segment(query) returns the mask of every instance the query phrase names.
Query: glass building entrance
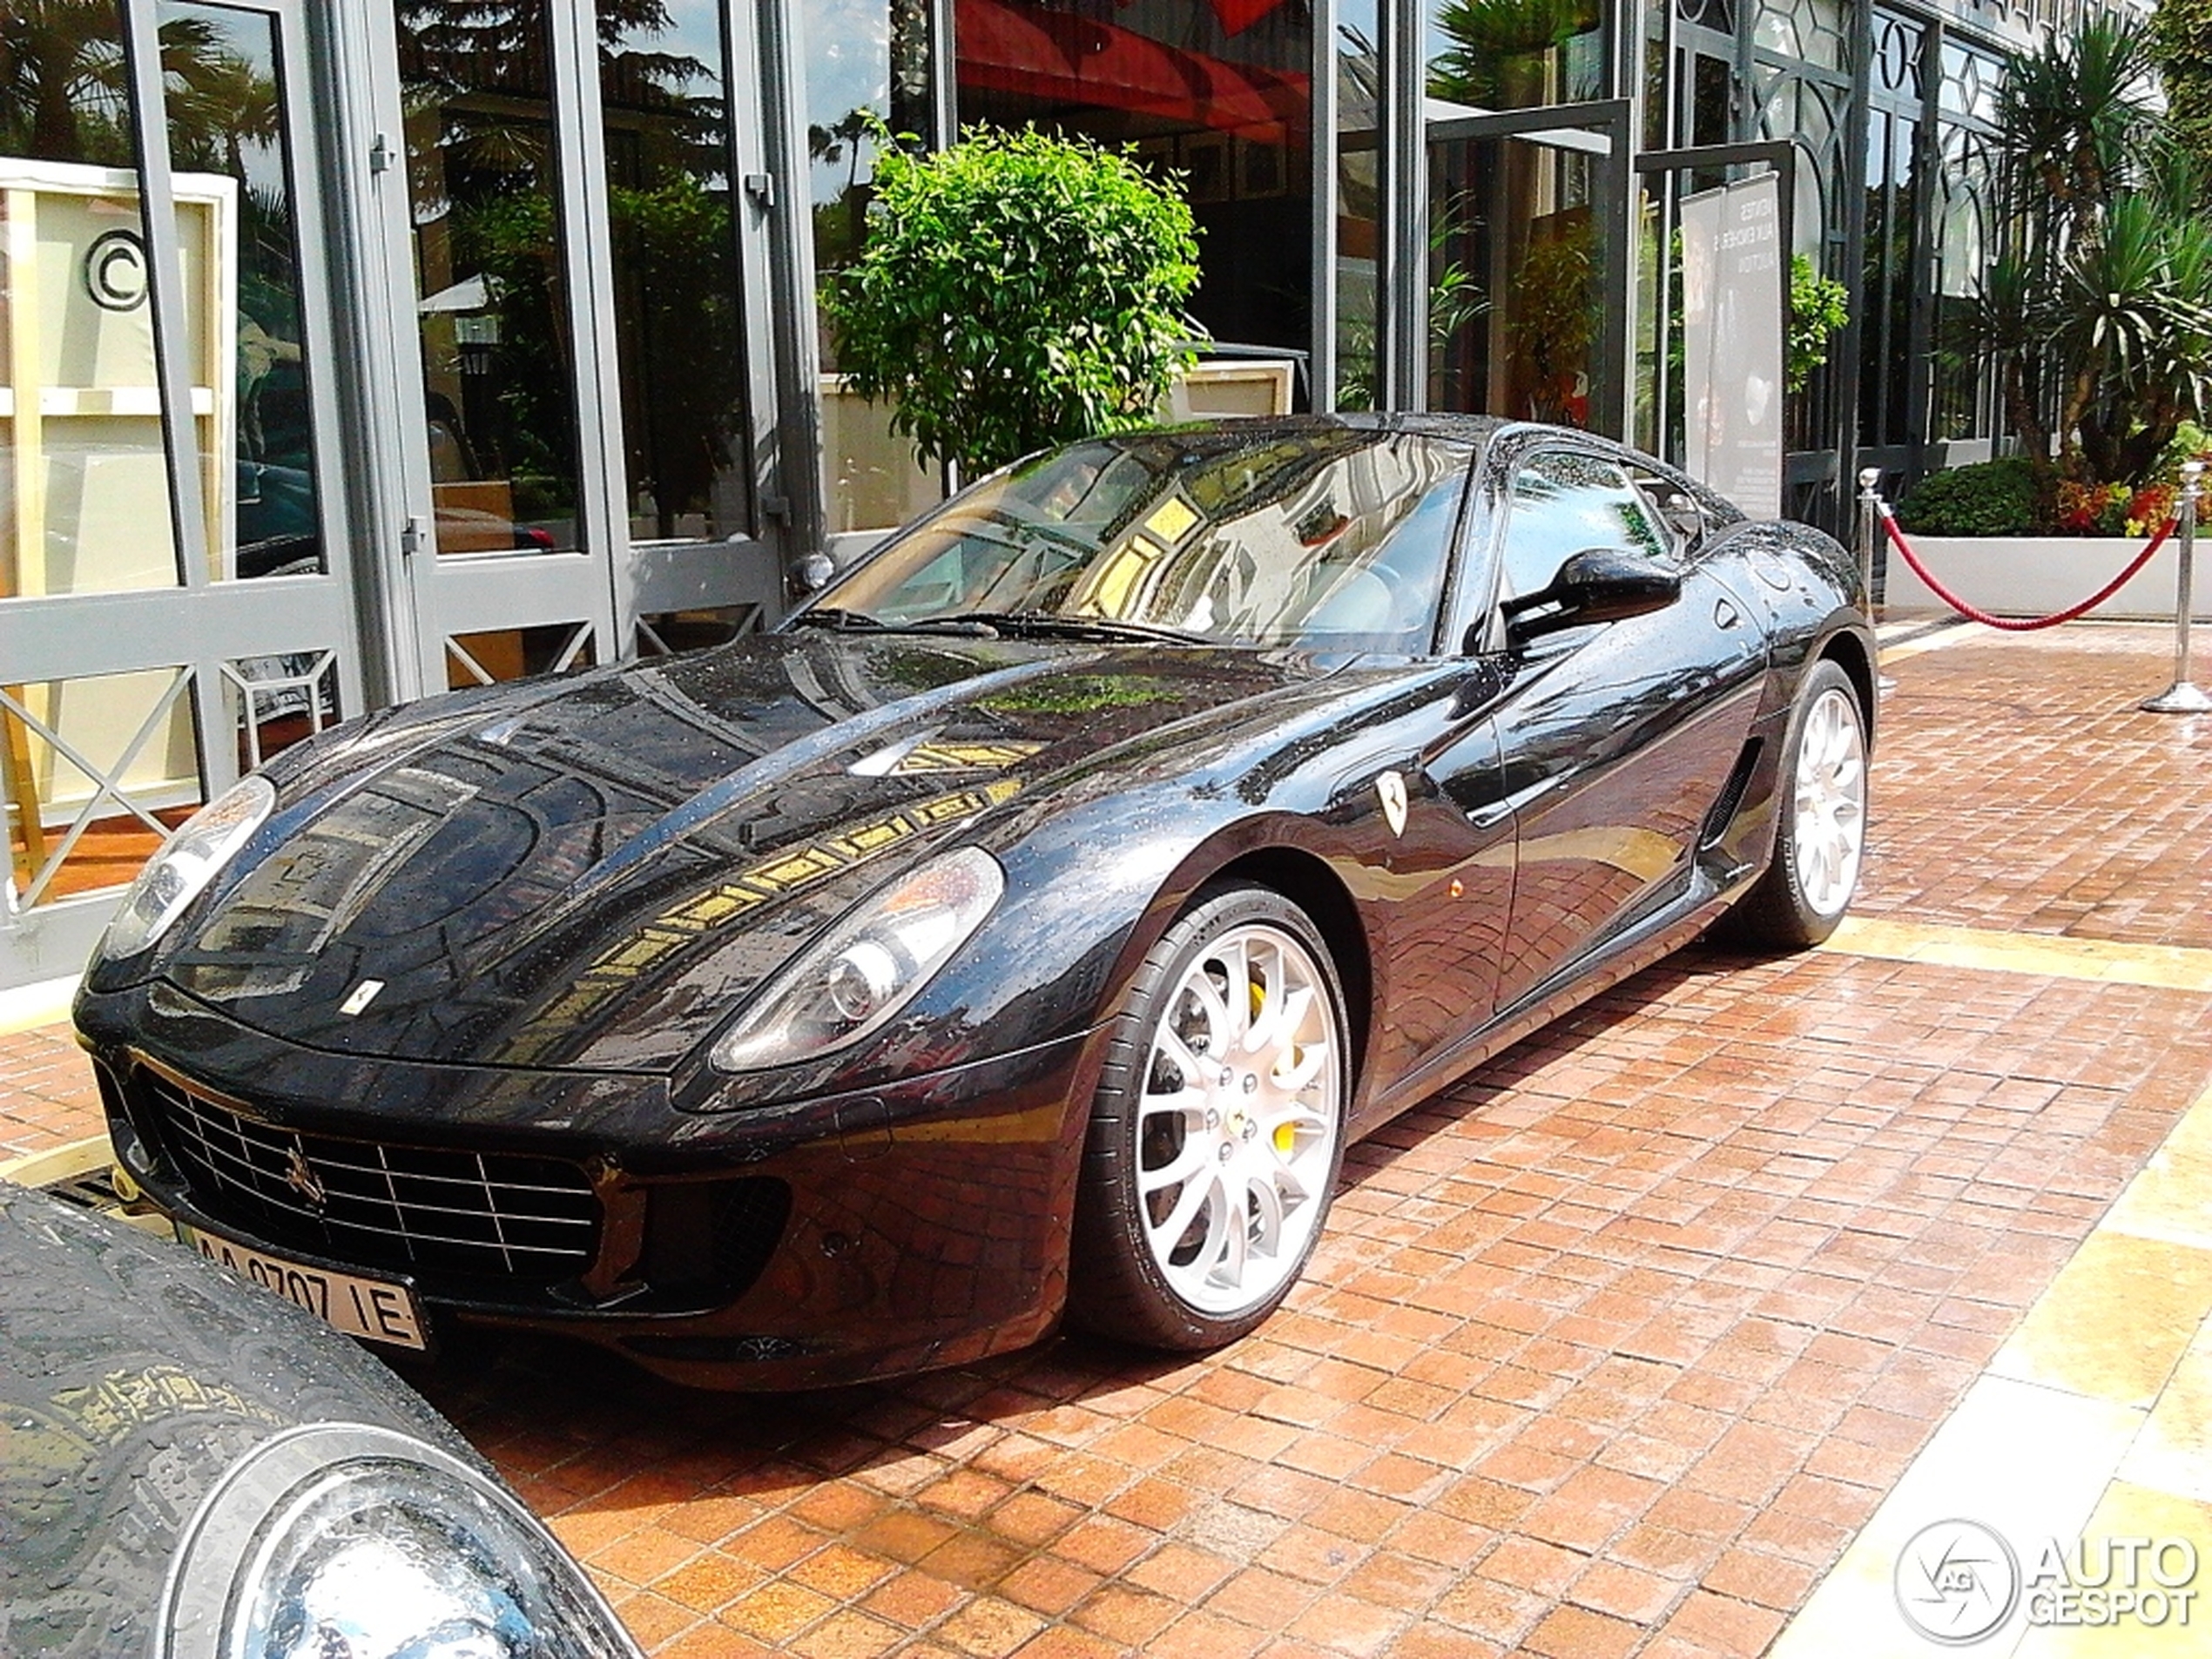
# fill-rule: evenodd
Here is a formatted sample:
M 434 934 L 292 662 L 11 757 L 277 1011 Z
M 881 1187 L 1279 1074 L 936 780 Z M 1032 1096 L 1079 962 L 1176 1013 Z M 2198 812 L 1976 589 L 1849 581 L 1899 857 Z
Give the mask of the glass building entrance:
M 5 30 L 0 167 L 5 342 L 0 359 L 0 776 L 10 854 L 0 923 L 0 986 L 75 972 L 127 878 L 167 831 L 241 772 L 342 717 L 427 692 L 711 643 L 779 610 L 785 525 L 813 501 L 811 398 L 779 397 L 765 293 L 780 260 L 771 189 L 747 195 L 745 180 L 772 179 L 755 17 L 704 0 L 617 11 L 460 0 L 390 0 L 366 8 L 305 0 L 132 0 L 31 9 Z
M 1187 192 L 1204 234 L 1194 313 L 1211 354 L 1164 413 L 1369 408 L 1479 411 L 1588 426 L 1671 451 L 1681 433 L 1674 234 L 1680 199 L 1762 169 L 1781 172 L 1790 251 L 1849 288 L 1852 321 L 1787 405 L 1786 509 L 1834 525 L 1862 461 L 1899 483 L 2002 442 L 1990 383 L 1957 338 L 2006 227 L 1991 220 L 1986 152 L 2003 52 L 2077 14 L 2081 0 L 2020 9 L 1975 0 L 76 0 L 12 7 L 0 36 L 0 775 L 9 858 L 0 895 L 0 986 L 75 972 L 127 876 L 167 830 L 234 776 L 338 719 L 425 693 L 707 644 L 781 610 L 787 564 L 819 547 L 848 557 L 943 491 L 840 376 L 814 294 L 864 235 L 879 129 L 941 145 L 964 124 L 1032 122 L 1123 146 Z

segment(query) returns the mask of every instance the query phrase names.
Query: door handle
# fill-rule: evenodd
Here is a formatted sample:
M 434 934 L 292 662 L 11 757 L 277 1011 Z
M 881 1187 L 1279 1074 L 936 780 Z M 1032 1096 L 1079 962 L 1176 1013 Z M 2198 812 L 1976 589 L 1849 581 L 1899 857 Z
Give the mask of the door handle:
M 1500 800 L 1467 810 L 1465 815 L 1471 827 L 1478 831 L 1487 830 L 1513 816 L 1514 807 L 1510 801 Z
M 1714 619 L 1716 625 L 1724 630 L 1737 628 L 1743 621 L 1742 614 L 1735 604 L 1725 597 L 1716 601 L 1714 610 Z

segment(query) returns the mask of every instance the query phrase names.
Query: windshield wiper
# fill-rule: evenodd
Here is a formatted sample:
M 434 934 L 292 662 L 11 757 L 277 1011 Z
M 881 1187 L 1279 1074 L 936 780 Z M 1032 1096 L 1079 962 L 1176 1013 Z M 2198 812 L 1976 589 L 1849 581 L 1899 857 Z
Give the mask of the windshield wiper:
M 883 629 L 887 624 L 867 613 L 833 607 L 816 607 L 801 612 L 789 618 L 788 627 L 817 626 L 843 630 L 875 631 Z
M 965 617 L 923 617 L 886 620 L 867 613 L 831 607 L 819 607 L 798 614 L 790 619 L 789 626 L 813 625 L 842 631 L 944 633 L 976 637 L 996 637 L 1000 631 L 986 619 Z
M 1208 636 L 1166 626 L 1107 618 L 1071 617 L 1043 612 L 973 611 L 940 618 L 941 622 L 984 624 L 1002 634 L 1016 637 L 1036 636 L 1113 641 L 1131 640 L 1191 644 L 1215 644 Z

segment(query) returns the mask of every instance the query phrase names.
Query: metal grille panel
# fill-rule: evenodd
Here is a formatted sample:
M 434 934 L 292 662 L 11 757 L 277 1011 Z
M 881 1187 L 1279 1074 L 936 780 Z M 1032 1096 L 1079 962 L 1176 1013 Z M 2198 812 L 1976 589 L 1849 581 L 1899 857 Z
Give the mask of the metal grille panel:
M 243 1116 L 146 1069 L 136 1075 L 196 1203 L 212 1220 L 232 1220 L 261 1238 L 365 1265 L 544 1284 L 575 1276 L 589 1266 L 596 1252 L 600 1206 L 583 1170 L 573 1163 L 545 1157 L 401 1146 L 303 1134 Z

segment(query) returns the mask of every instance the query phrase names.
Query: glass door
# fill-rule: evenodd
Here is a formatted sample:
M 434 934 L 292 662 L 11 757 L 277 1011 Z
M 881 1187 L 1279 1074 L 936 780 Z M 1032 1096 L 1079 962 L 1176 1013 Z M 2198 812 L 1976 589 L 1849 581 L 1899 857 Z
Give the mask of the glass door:
M 0 108 L 0 786 L 9 854 L 0 878 L 0 985 L 76 972 L 124 885 L 170 829 L 247 769 L 366 704 L 348 477 L 358 469 L 340 417 L 327 206 L 319 190 L 326 158 L 300 0 L 160 0 L 152 8 L 50 7 L 26 16 L 17 44 L 35 90 L 18 120 Z M 82 64 L 123 65 L 125 30 L 144 30 L 139 62 L 158 57 L 162 77 L 81 73 Z
M 1426 135 L 1429 191 L 1427 312 L 1428 405 L 1431 408 L 1544 421 L 1621 436 L 1626 430 L 1629 255 L 1627 99 L 1431 120 Z
M 604 223 L 581 177 L 601 153 L 585 108 L 598 89 L 577 71 L 592 61 L 588 21 L 571 7 L 484 7 L 470 0 L 393 0 L 391 52 L 377 54 L 388 83 L 369 164 L 392 247 L 387 246 L 397 464 L 405 495 L 397 622 L 412 624 L 412 664 L 401 646 L 401 695 L 497 682 L 611 660 L 615 649 L 612 572 L 628 539 L 608 496 L 620 451 L 600 385 L 599 294 L 585 248 L 604 246 Z

